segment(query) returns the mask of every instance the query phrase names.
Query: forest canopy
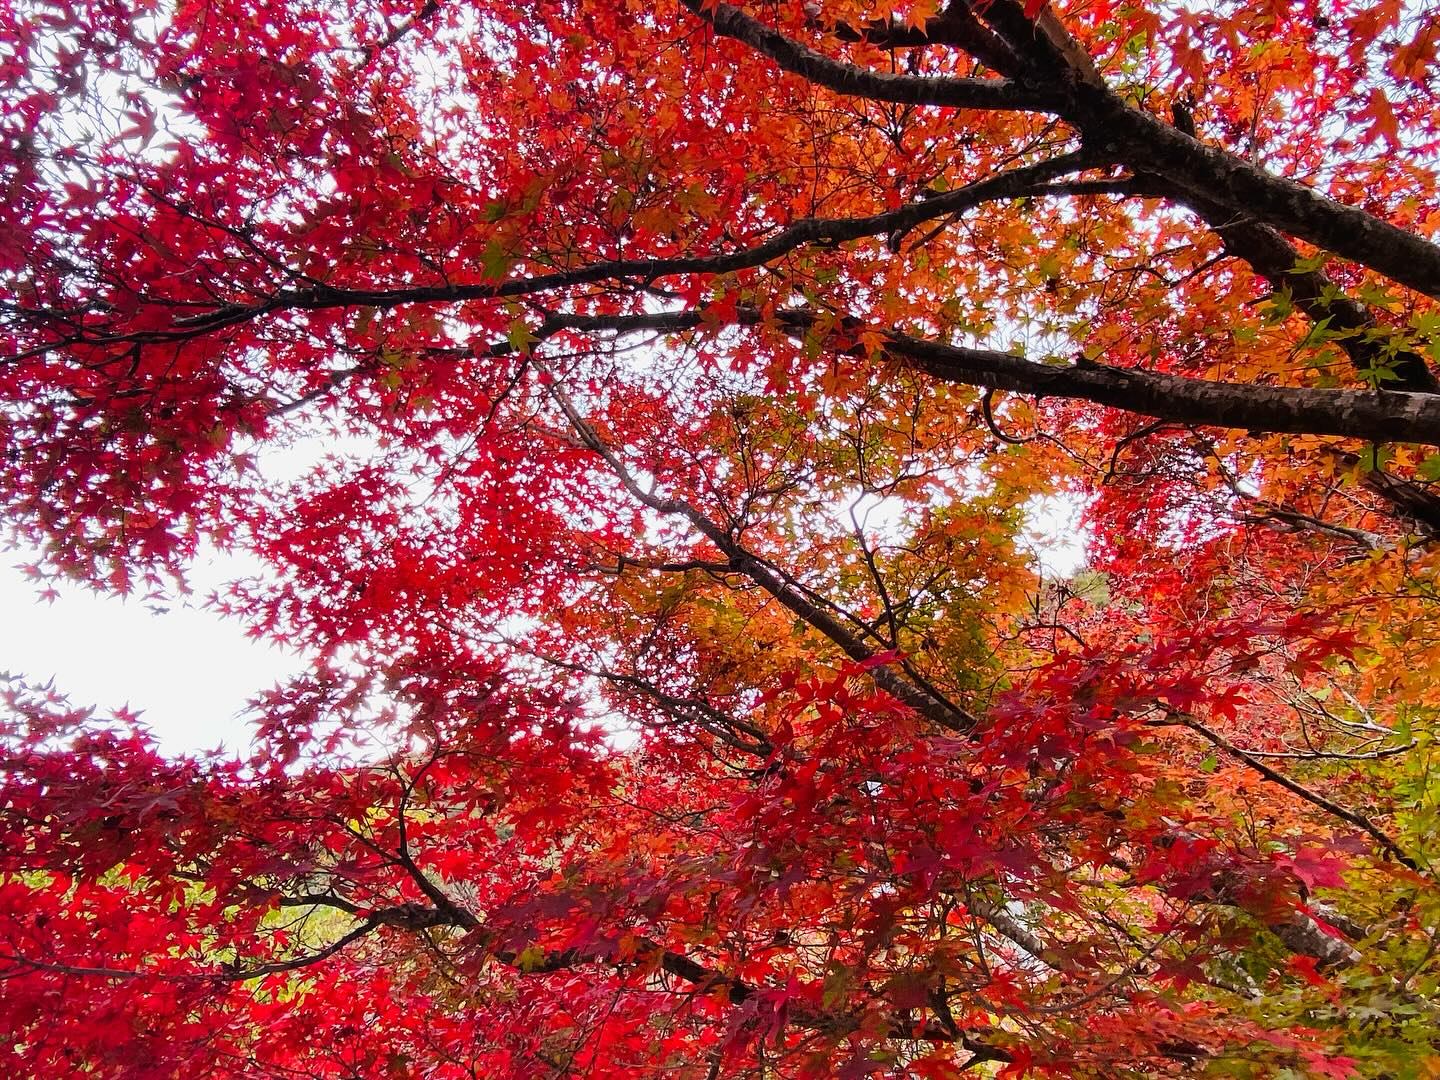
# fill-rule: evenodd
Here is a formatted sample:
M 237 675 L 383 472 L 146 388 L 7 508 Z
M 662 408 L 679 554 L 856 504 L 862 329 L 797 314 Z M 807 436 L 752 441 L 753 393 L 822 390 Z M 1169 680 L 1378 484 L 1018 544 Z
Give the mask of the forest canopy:
M 197 559 L 230 552 L 259 569 L 198 600 L 305 661 L 291 681 L 254 690 L 249 751 L 166 754 L 134 713 L 11 673 L 0 689 L 0 1061 L 13 1077 L 495 1078 L 1430 1077 L 1440 1076 L 1438 763 L 1440 514 L 1440 11 L 1427 0 L 716 3 L 712 0 L 176 0 L 9 0 L 0 22 L 0 505 L 42 599 L 66 581 L 125 597 L 181 598 Z M 298 477 L 275 461 L 320 446 Z

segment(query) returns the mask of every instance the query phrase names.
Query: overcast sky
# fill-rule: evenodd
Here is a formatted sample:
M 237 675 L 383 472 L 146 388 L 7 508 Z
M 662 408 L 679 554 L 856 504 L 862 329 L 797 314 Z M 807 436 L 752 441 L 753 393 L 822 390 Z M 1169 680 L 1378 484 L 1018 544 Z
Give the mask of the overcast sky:
M 77 705 L 97 705 L 103 711 L 125 705 L 137 710 L 168 752 L 209 749 L 219 745 L 242 752 L 249 744 L 248 727 L 237 717 L 249 697 L 301 667 L 301 660 L 246 637 L 241 626 L 201 607 L 175 603 L 159 614 L 140 601 L 98 596 L 75 585 L 60 586 L 61 598 L 49 604 L 37 600 L 37 587 L 16 568 L 36 558 L 24 550 L 0 554 L 0 668 L 37 683 L 49 679 Z M 198 568 L 192 579 L 197 606 L 205 593 L 232 575 L 212 561 Z

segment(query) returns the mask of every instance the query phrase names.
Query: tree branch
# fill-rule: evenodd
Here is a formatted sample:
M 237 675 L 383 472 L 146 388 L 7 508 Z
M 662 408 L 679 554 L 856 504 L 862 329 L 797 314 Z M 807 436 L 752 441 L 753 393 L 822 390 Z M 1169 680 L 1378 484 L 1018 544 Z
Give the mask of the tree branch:
M 874 19 L 855 25 L 843 22 L 819 27 L 844 42 L 867 44 L 886 49 L 921 47 L 940 45 L 956 47 L 968 53 L 993 70 L 1012 78 L 1022 65 L 1010 46 L 979 21 L 962 3 L 952 2 L 942 14 L 927 19 L 922 27 L 908 26 L 892 19 Z
M 1174 422 L 1251 431 L 1341 436 L 1372 442 L 1404 441 L 1440 446 L 1440 396 L 1406 391 L 1336 390 L 1273 386 L 1199 379 L 1088 362 L 1049 364 L 998 351 L 960 347 L 918 338 L 891 330 L 877 330 L 886 352 L 941 380 L 1037 396 L 1082 400 Z M 703 308 L 690 311 L 621 316 L 553 315 L 554 322 L 578 331 L 627 333 L 648 330 L 679 332 L 715 324 L 715 313 Z M 823 344 L 842 354 L 860 357 L 867 355 L 855 340 L 866 328 L 856 320 L 843 319 Z M 819 323 L 819 317 L 806 309 L 787 309 L 772 316 L 790 333 L 810 333 Z M 762 312 L 741 308 L 733 320 L 742 326 L 765 322 Z
M 186 973 L 168 973 L 40 961 L 21 956 L 0 953 L 0 960 L 30 969 L 67 975 L 122 980 L 153 978 L 175 981 L 190 981 L 241 982 L 260 977 L 297 970 L 320 962 L 340 952 L 352 943 L 367 935 L 383 923 L 382 913 L 373 913 L 337 940 L 316 952 L 289 960 L 242 969 Z
M 1336 201 L 1301 183 L 1274 175 L 1236 155 L 1205 144 L 1173 124 L 1133 106 L 1106 86 L 1090 56 L 1046 6 L 1033 18 L 1014 0 L 989 0 L 984 5 L 970 4 L 1026 62 L 1030 82 L 1049 86 L 1067 101 L 1053 111 L 1080 127 L 1086 145 L 1124 161 L 1137 172 L 1155 172 L 1184 194 L 1188 203 L 1208 218 L 1217 206 L 1231 222 L 1251 222 L 1294 236 L 1380 273 L 1427 296 L 1440 297 L 1440 247 L 1364 211 Z M 1292 270 L 1296 261 L 1290 258 L 1280 272 Z M 1412 389 L 1434 389 L 1416 382 Z
M 853 660 L 864 663 L 877 654 L 829 612 L 812 602 L 778 575 L 765 562 L 740 544 L 737 539 L 684 500 L 661 497 L 639 483 L 621 457 L 603 440 L 576 407 L 552 374 L 548 389 L 584 445 L 603 458 L 626 491 L 650 509 L 663 514 L 683 517 L 692 527 L 725 554 L 731 567 L 751 579 L 784 607 L 825 636 Z M 905 705 L 950 731 L 971 731 L 978 723 L 978 719 L 962 708 L 909 680 L 884 665 L 870 672 L 876 684 Z M 536 364 L 543 372 L 547 369 L 537 360 Z
M 961 348 L 886 332 L 886 351 L 911 360 L 925 372 L 940 379 L 1035 395 L 1078 399 L 1176 422 L 1266 432 L 1345 436 L 1373 442 L 1405 441 L 1440 446 L 1440 396 L 1412 392 L 1329 390 L 1228 383 L 1084 362 L 1067 365 L 1045 364 L 997 351 Z
M 1193 206 L 1220 206 L 1237 221 L 1256 221 L 1340 255 L 1427 296 L 1440 297 L 1440 248 L 1423 238 L 1354 207 L 1347 206 L 1295 181 L 1274 175 L 1230 153 L 1204 144 L 1156 116 L 1132 107 L 1109 89 L 1082 84 L 1075 86 L 1071 104 L 1060 112 L 1080 126 L 1086 145 L 1105 155 L 1115 155 L 1136 170 L 1160 175 Z
M 1072 193 L 1064 187 L 1052 188 L 1051 180 L 1096 166 L 1098 160 L 1085 153 L 1071 153 L 990 176 L 955 190 L 905 204 L 894 210 L 859 218 L 807 218 L 796 221 L 761 243 L 731 251 L 669 258 L 613 260 L 502 281 L 368 289 L 316 285 L 280 291 L 261 303 L 223 304 L 205 312 L 176 319 L 165 329 L 116 333 L 83 330 L 31 350 L 25 357 L 78 344 L 139 345 L 169 343 L 202 337 L 273 314 L 347 307 L 395 308 L 411 305 L 525 297 L 579 286 L 626 279 L 651 283 L 663 278 L 690 274 L 719 275 L 757 268 L 807 245 L 834 245 L 877 236 L 900 235 L 922 223 L 966 211 L 995 200 Z M 42 321 L 47 313 L 32 310 L 27 316 Z M 163 300 L 149 299 L 146 305 L 163 305 Z M 74 326 L 68 314 L 62 322 Z
M 1363 304 L 1340 291 L 1323 269 L 1302 269 L 1300 252 L 1274 228 L 1206 201 L 1171 191 L 1179 201 L 1205 220 L 1221 240 L 1229 254 L 1247 263 L 1278 291 L 1288 294 L 1302 313 L 1334 335 L 1336 344 L 1347 354 L 1358 371 L 1368 374 L 1386 370 L 1395 376 L 1388 388 L 1440 394 L 1440 382 L 1424 358 L 1411 349 L 1394 350 L 1372 312 Z
M 743 42 L 774 61 L 781 69 L 841 94 L 878 101 L 984 110 L 1056 111 L 1062 100 L 1058 95 L 1005 80 L 936 78 L 880 73 L 832 59 L 773 30 L 732 5 L 721 3 L 708 4 L 703 0 L 682 0 L 683 5 L 711 26 L 716 34 Z
M 1346 808 L 1295 781 L 1255 758 L 1194 718 L 1179 714 L 1171 714 L 1164 723 L 1188 728 L 1221 750 L 1245 764 L 1265 779 L 1282 787 L 1333 816 L 1358 828 L 1373 838 L 1382 849 L 1402 865 L 1418 873 L 1429 873 L 1419 862 L 1406 853 L 1397 842 L 1364 815 Z

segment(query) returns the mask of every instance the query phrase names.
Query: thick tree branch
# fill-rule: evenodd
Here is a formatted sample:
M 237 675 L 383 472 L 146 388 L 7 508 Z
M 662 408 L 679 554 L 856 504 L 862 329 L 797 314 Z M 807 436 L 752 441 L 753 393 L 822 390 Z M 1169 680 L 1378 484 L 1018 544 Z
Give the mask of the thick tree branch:
M 1026 109 L 1054 112 L 1077 124 L 1091 149 L 1126 162 L 1138 172 L 1155 172 L 1196 202 L 1222 206 L 1239 220 L 1256 220 L 1372 269 L 1427 296 L 1440 297 L 1440 247 L 1368 213 L 1332 199 L 1298 182 L 1273 175 L 1233 154 L 1206 145 L 1167 122 L 1131 105 L 1104 85 L 1090 59 L 1048 10 L 1032 20 L 1011 0 L 973 6 L 1026 61 L 1029 76 L 1024 82 L 936 79 L 880 74 L 832 60 L 774 31 L 731 5 L 720 3 L 707 8 L 703 0 L 683 0 L 689 9 L 711 24 L 718 33 L 742 41 L 790 71 L 839 93 L 884 101 L 990 109 Z
M 1430 537 L 1440 536 L 1440 496 L 1427 487 L 1393 476 L 1380 468 L 1364 467 L 1360 469 L 1360 483 L 1392 506 L 1401 514 L 1410 518 L 1423 533 Z M 1336 455 L 1345 468 L 1355 468 L 1362 465 L 1360 455 L 1346 452 Z
M 1079 399 L 1171 421 L 1262 432 L 1345 436 L 1373 442 L 1404 441 L 1440 446 L 1440 400 L 1433 395 L 1408 392 L 1309 389 L 1211 381 L 1085 362 L 1054 366 L 994 351 L 959 348 L 892 333 L 886 335 L 886 350 L 911 361 L 936 378 L 1034 395 Z
M 681 0 L 688 9 L 709 24 L 717 34 L 743 42 L 772 60 L 783 70 L 844 95 L 897 103 L 988 110 L 1056 111 L 1062 99 L 1047 91 L 1017 84 L 1010 81 L 966 78 L 936 78 L 880 73 L 832 59 L 772 29 L 733 6 L 725 3 L 706 4 L 705 0 Z
M 1048 364 L 993 350 L 966 348 L 880 330 L 884 350 L 939 379 L 1041 397 L 1058 397 L 1085 401 L 1181 423 L 1264 432 L 1343 436 L 1373 442 L 1411 442 L 1440 446 L 1440 396 L 1417 392 L 1313 389 L 1206 380 L 1094 363 Z M 682 331 L 715 324 L 715 313 L 704 310 L 625 316 L 553 316 L 553 325 L 588 332 Z M 848 355 L 863 356 L 866 352 L 854 342 L 865 327 L 844 318 L 823 344 Z M 813 332 L 820 320 L 808 310 L 789 309 L 772 316 L 783 328 L 798 335 Z M 740 309 L 734 321 L 753 326 L 766 318 L 754 309 Z
M 1137 171 L 1159 174 L 1193 206 L 1222 207 L 1234 220 L 1258 222 L 1332 252 L 1430 297 L 1440 297 L 1440 246 L 1359 209 L 1341 203 L 1295 181 L 1272 174 L 1231 153 L 1208 146 L 1156 116 L 1133 107 L 1108 89 L 1081 84 L 1073 90 L 1072 104 L 1061 112 L 1079 125 L 1088 147 L 1103 155 L 1118 158 Z
M 1440 382 L 1423 357 L 1409 349 L 1395 350 L 1369 308 L 1341 292 L 1322 268 L 1302 269 L 1300 252 L 1274 228 L 1206 201 L 1182 197 L 1178 200 L 1202 217 L 1219 236 L 1228 253 L 1249 265 L 1278 291 L 1288 294 L 1298 308 L 1317 324 L 1323 324 L 1360 373 L 1389 372 L 1394 378 L 1380 383 L 1387 388 L 1440 394 Z
M 1046 85 L 1064 89 L 1075 83 L 1103 85 L 1101 77 L 1090 55 L 1068 32 L 1046 3 L 1034 15 L 1028 14 L 1025 6 L 1012 0 L 953 0 L 989 25 L 995 34 L 1013 49 L 1021 64 L 1019 69 L 1001 68 L 1005 74 L 1028 85 Z
M 1015 0 L 991 0 L 984 4 L 969 4 L 1026 60 L 1028 69 L 1026 82 L 1052 88 L 1069 100 L 1056 112 L 1079 126 L 1087 146 L 1123 161 L 1138 173 L 1151 172 L 1163 177 L 1186 197 L 1186 201 L 1215 225 L 1215 208 L 1223 208 L 1223 219 L 1242 229 L 1252 224 L 1291 235 L 1367 267 L 1423 294 L 1440 298 L 1440 247 L 1362 210 L 1338 202 L 1305 185 L 1273 174 L 1234 154 L 1206 145 L 1189 133 L 1129 103 L 1106 87 L 1091 58 L 1046 6 L 1032 19 Z M 1269 263 L 1269 239 L 1242 235 L 1233 239 Z M 1296 259 L 1281 259 L 1280 274 L 1293 270 Z M 1340 317 L 1364 322 L 1355 312 L 1341 312 Z M 1433 389 L 1417 381 L 1406 385 L 1412 389 Z M 1303 282 L 1293 287 L 1298 294 L 1310 291 Z
M 575 287 L 615 281 L 653 283 L 664 278 L 682 275 L 720 275 L 758 268 L 805 246 L 831 246 L 877 236 L 902 235 L 920 224 L 970 210 L 989 202 L 1024 197 L 1096 193 L 1095 182 L 1072 185 L 1052 183 L 1059 177 L 1083 171 L 1099 163 L 1088 154 L 1072 153 L 995 174 L 951 191 L 908 203 L 894 210 L 859 218 L 809 218 L 798 220 L 762 242 L 738 250 L 665 258 L 612 260 L 501 281 L 386 288 L 348 288 L 320 284 L 278 291 L 264 302 L 216 305 L 215 309 L 174 319 L 168 327 L 155 330 L 107 333 L 101 328 L 82 327 L 71 312 L 55 314 L 27 309 L 17 313 L 40 324 L 51 323 L 56 339 L 1 362 L 14 362 L 74 345 L 147 345 L 192 340 L 276 314 L 350 307 L 368 307 L 384 310 L 414 305 L 528 297 Z M 163 298 L 145 298 L 145 306 L 165 307 Z M 1114 181 L 1098 181 L 1111 191 Z
M 872 20 L 859 24 L 840 23 L 819 27 L 831 33 L 840 41 L 869 44 L 881 48 L 916 48 L 930 46 L 949 46 L 961 49 L 995 71 L 1010 77 L 1023 66 L 1010 46 L 979 21 L 962 3 L 954 2 L 940 15 L 927 19 L 922 27 L 909 26 L 894 20 Z
M 1283 507 L 1275 507 L 1261 503 L 1263 509 L 1257 513 L 1241 515 L 1241 520 L 1247 523 L 1267 525 L 1277 523 L 1287 526 L 1291 530 L 1314 530 L 1355 544 L 1368 551 L 1383 551 L 1391 547 L 1386 538 L 1370 531 L 1341 525 Z

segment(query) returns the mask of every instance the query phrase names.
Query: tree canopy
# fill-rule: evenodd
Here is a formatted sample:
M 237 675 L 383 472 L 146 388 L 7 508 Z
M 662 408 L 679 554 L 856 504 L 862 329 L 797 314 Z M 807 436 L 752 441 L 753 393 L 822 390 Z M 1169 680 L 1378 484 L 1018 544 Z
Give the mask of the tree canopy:
M 0 21 L 0 485 L 10 542 L 42 552 L 30 571 L 42 596 L 63 579 L 121 595 L 176 596 L 205 552 L 241 552 L 260 569 L 208 598 L 215 609 L 307 658 L 301 676 L 255 694 L 251 752 L 167 756 L 138 719 L 8 675 L 0 741 L 0 1063 L 18 1076 L 321 1078 L 1183 1076 L 1440 1076 L 1439 782 L 1440 589 L 1440 14 L 1429 1 L 847 0 L 733 5 L 712 0 L 174 0 L 10 0 Z M 1083 566 L 1055 568 L 1059 541 L 1084 549 Z

